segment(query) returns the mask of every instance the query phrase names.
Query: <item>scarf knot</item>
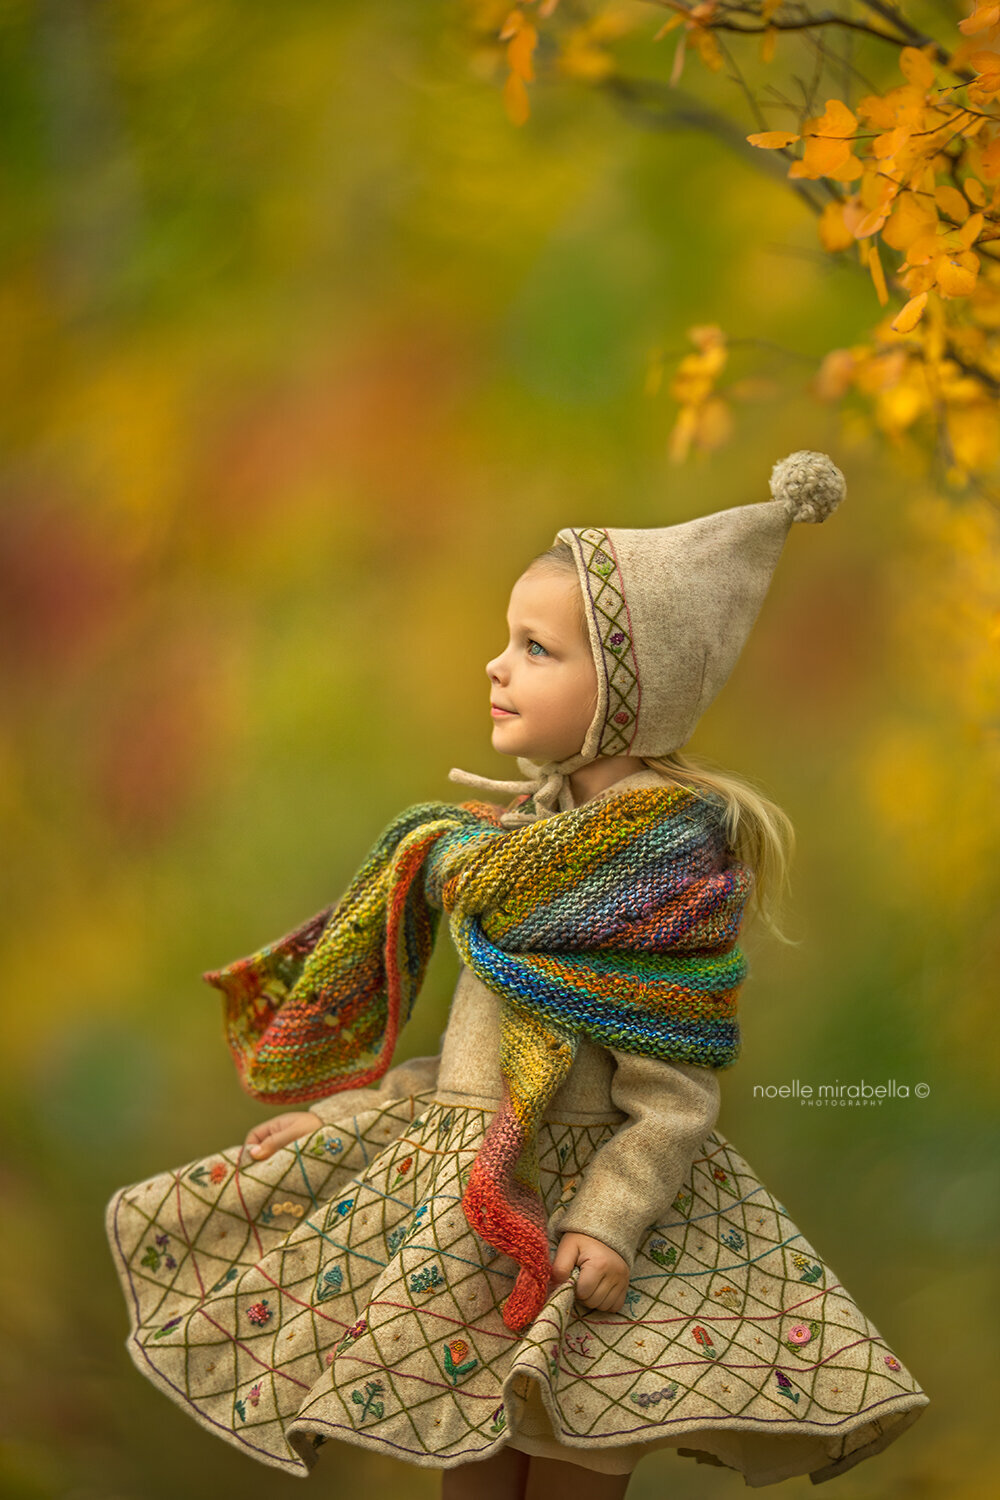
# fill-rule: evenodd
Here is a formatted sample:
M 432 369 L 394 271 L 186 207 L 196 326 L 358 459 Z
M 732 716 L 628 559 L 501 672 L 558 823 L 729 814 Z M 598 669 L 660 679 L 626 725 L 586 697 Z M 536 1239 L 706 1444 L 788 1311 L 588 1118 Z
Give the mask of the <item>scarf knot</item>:
M 502 823 L 503 809 L 481 802 L 416 804 L 393 819 L 371 849 L 344 895 L 275 942 L 202 978 L 223 992 L 226 1038 L 246 1092 L 274 1103 L 307 1102 L 382 1077 L 421 986 L 442 914 L 462 960 L 500 1000 L 500 1065 L 504 1094 L 472 1166 L 461 1204 L 467 1220 L 482 1240 L 516 1260 L 520 1271 L 502 1312 L 508 1327 L 521 1332 L 536 1318 L 550 1289 L 548 1222 L 540 1191 L 536 1135 L 545 1110 L 572 1067 L 581 1040 L 671 1061 L 725 1068 L 740 1055 L 735 1001 L 748 967 L 736 943 L 753 874 L 728 851 L 716 804 L 679 785 L 628 791 L 518 826 Z

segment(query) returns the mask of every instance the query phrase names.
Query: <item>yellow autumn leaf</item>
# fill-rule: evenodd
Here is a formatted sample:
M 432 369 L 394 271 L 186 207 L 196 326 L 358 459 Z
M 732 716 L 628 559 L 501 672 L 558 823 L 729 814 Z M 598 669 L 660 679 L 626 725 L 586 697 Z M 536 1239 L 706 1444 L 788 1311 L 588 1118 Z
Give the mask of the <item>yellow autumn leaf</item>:
M 907 302 L 891 323 L 892 329 L 898 333 L 909 333 L 920 320 L 926 306 L 928 295 L 927 291 L 922 291 Z
M 786 147 L 800 138 L 798 133 L 774 130 L 751 134 L 746 137 L 747 142 L 756 147 L 764 149 L 778 149 Z
M 515 36 L 520 29 L 525 24 L 523 14 L 516 9 L 509 13 L 499 33 L 499 39 L 505 41 Z
M 953 186 L 947 183 L 936 186 L 934 194 L 935 201 L 940 209 L 951 218 L 962 224 L 969 215 L 968 203 L 963 193 Z
M 858 122 L 842 99 L 827 99 L 825 112 L 814 122 L 813 129 L 809 134 L 833 136 L 852 136 L 858 127 Z
M 706 324 L 693 325 L 685 331 L 689 339 L 702 351 L 714 350 L 726 345 L 726 334 L 718 323 Z
M 773 61 L 776 52 L 777 28 L 769 25 L 765 30 L 760 45 L 760 58 L 763 63 L 769 63 Z
M 877 245 L 870 241 L 868 259 L 868 265 L 879 302 L 884 306 L 888 300 L 888 296 L 883 269 L 878 252 Z
M 958 22 L 958 30 L 968 37 L 1000 24 L 1000 5 L 994 4 L 985 4 L 980 0 L 976 0 L 975 9 L 971 15 Z
M 986 200 L 985 190 L 979 180 L 972 176 L 967 176 L 962 185 L 963 191 L 968 200 L 977 207 L 984 207 Z
M 995 135 L 991 141 L 980 151 L 979 158 L 981 171 L 988 181 L 993 181 L 1000 176 L 1000 135 Z
M 697 416 L 694 407 L 684 407 L 680 412 L 671 431 L 668 449 L 670 460 L 675 463 L 680 463 L 687 457 L 697 424 Z
M 853 243 L 854 236 L 845 222 L 845 204 L 832 200 L 825 205 L 818 221 L 818 234 L 823 248 L 832 253 L 846 249 Z
M 695 34 L 695 44 L 703 62 L 713 71 L 720 71 L 723 65 L 723 57 L 716 38 L 713 32 L 700 28 Z
M 941 256 L 935 266 L 937 283 L 943 297 L 967 297 L 975 287 L 978 269 L 978 259 L 971 251 L 957 256 Z M 975 265 L 968 265 L 968 259 L 970 255 Z
M 898 278 L 904 287 L 912 296 L 933 287 L 935 279 L 932 261 L 918 266 L 907 267 L 903 272 L 898 273 Z
M 507 44 L 507 59 L 512 73 L 516 73 L 518 77 L 530 81 L 536 74 L 531 62 L 531 55 L 534 51 L 538 41 L 538 31 L 526 22 L 514 38 Z
M 935 206 L 913 192 L 904 191 L 897 198 L 891 215 L 882 233 L 883 240 L 894 250 L 906 251 L 913 242 L 923 235 L 935 233 L 938 220 Z
M 890 131 L 899 125 L 895 108 L 891 102 L 879 95 L 869 95 L 862 98 L 856 105 L 856 113 L 864 123 L 880 131 Z
M 838 400 L 843 396 L 853 383 L 857 360 L 856 352 L 848 349 L 835 349 L 830 351 L 823 357 L 818 370 L 810 384 L 810 389 L 820 400 Z
M 987 75 L 1000 74 L 1000 53 L 990 50 L 981 50 L 971 54 L 968 59 L 969 66 L 980 75 Z
M 727 402 L 719 396 L 713 396 L 702 405 L 697 414 L 694 436 L 694 440 L 699 448 L 710 451 L 722 446 L 732 437 L 733 423 L 731 410 Z
M 851 142 L 827 137 L 815 136 L 806 141 L 804 152 L 804 161 L 814 175 L 827 175 L 835 171 L 847 160 L 851 153 Z
M 983 229 L 984 221 L 984 213 L 976 211 L 968 218 L 959 232 L 959 237 L 965 249 L 969 248 L 978 238 Z
M 527 92 L 523 80 L 514 73 L 509 73 L 506 80 L 503 91 L 503 101 L 508 118 L 516 125 L 523 125 L 530 116 L 530 107 Z
M 992 472 L 997 462 L 1000 439 L 994 402 L 980 402 L 964 408 L 951 407 L 947 413 L 946 420 L 953 451 L 957 460 L 968 470 L 975 472 Z
M 900 70 L 910 83 L 925 90 L 932 88 L 935 81 L 934 68 L 926 53 L 914 47 L 907 46 L 902 49 L 899 60 Z
M 905 126 L 897 126 L 891 131 L 877 135 L 871 143 L 871 152 L 874 157 L 882 161 L 895 156 L 912 134 Z

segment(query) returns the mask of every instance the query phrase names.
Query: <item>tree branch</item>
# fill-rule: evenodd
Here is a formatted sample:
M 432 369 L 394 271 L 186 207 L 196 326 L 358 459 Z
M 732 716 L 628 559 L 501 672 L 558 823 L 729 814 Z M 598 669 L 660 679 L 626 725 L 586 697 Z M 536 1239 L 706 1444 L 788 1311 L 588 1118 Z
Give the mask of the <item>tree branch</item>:
M 775 158 L 780 157 L 787 162 L 796 158 L 784 152 L 763 152 L 747 143 L 744 133 L 735 124 L 703 105 L 699 101 L 655 80 L 629 78 L 615 73 L 601 80 L 594 86 L 606 93 L 626 117 L 645 128 L 653 130 L 692 129 L 702 130 L 720 141 L 758 171 L 793 189 L 806 205 L 816 214 L 822 212 L 822 205 L 816 202 L 800 181 L 788 179 Z M 650 109 L 649 100 L 658 107 Z M 829 196 L 837 196 L 828 188 Z

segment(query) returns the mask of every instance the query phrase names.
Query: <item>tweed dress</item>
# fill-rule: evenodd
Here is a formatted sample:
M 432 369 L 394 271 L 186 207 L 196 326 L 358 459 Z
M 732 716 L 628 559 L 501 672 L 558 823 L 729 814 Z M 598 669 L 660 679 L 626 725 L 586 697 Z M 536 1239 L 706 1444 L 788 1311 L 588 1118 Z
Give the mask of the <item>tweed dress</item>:
M 581 1043 L 572 1070 L 546 1110 L 539 1132 L 540 1179 L 553 1252 L 569 1230 L 591 1235 L 622 1254 L 631 1274 L 626 1303 L 618 1314 L 591 1310 L 574 1299 L 578 1272 L 554 1287 L 542 1311 L 522 1335 L 507 1329 L 500 1312 L 518 1267 L 472 1232 L 459 1205 L 468 1172 L 501 1096 L 499 1001 L 468 969 L 461 970 L 440 1054 L 391 1068 L 376 1088 L 347 1090 L 307 1106 L 323 1124 L 258 1164 L 234 1144 L 115 1192 L 106 1208 L 106 1229 L 131 1320 L 126 1345 L 139 1370 L 209 1430 L 257 1460 L 303 1478 L 342 1441 L 422 1466 L 443 1468 L 484 1459 L 506 1446 L 622 1475 L 654 1448 L 736 1470 L 753 1487 L 806 1474 L 819 1483 L 880 1452 L 916 1420 L 929 1398 L 785 1209 L 717 1126 L 720 1093 L 716 1071 Z M 639 772 L 605 792 L 659 783 L 654 772 Z

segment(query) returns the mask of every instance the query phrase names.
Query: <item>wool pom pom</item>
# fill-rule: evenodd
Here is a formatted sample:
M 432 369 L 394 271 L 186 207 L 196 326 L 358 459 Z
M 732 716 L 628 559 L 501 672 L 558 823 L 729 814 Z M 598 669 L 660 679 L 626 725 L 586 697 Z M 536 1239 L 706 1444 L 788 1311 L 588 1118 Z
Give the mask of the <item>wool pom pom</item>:
M 791 520 L 814 523 L 822 522 L 836 509 L 846 494 L 846 481 L 844 475 L 827 454 L 809 450 L 799 450 L 776 462 L 771 472 L 770 487 L 773 498 L 782 501 Z

